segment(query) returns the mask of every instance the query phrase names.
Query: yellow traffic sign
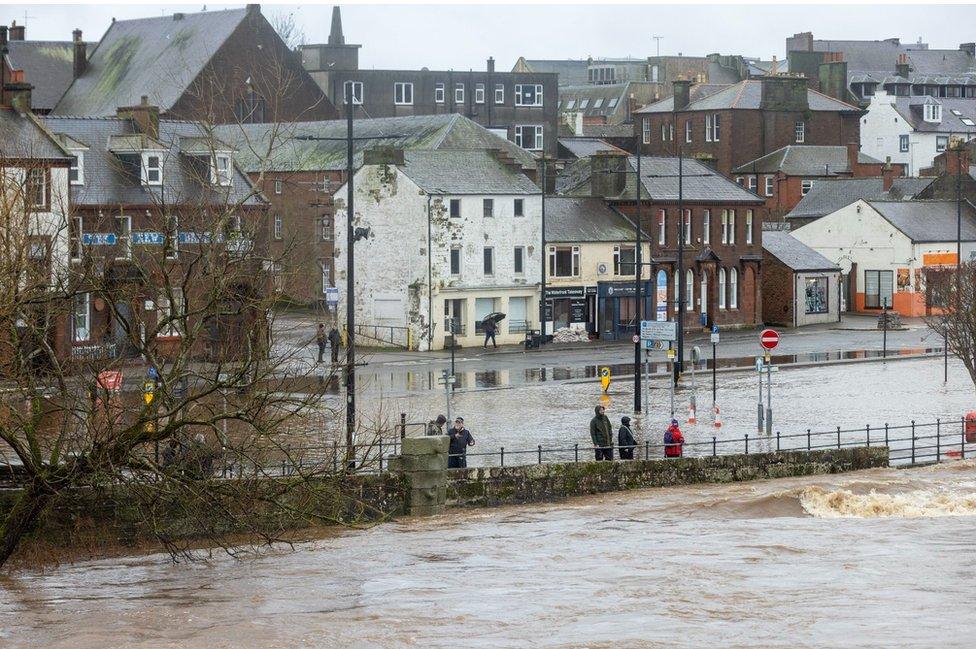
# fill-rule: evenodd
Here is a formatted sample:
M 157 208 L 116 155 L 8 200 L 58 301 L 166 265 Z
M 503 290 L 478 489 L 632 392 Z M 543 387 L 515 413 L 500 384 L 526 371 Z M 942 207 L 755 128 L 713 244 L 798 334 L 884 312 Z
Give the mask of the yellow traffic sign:
M 673 349 L 668 349 L 667 352 L 667 356 L 669 360 L 671 360 L 675 359 L 676 355 L 676 351 Z
M 603 391 L 607 392 L 610 385 L 611 379 L 611 372 L 609 367 L 602 367 L 600 370 L 600 379 Z

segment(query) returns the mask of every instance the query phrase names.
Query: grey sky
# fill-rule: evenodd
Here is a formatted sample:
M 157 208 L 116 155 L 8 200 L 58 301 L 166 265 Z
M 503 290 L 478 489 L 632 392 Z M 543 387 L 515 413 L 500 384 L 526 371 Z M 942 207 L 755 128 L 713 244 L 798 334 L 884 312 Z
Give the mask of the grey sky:
M 976 6 L 920 5 L 845 6 L 841 5 L 647 5 L 343 5 L 343 21 L 347 42 L 362 44 L 361 67 L 400 68 L 483 69 L 487 56 L 494 56 L 500 69 L 509 69 L 520 54 L 530 58 L 584 58 L 591 56 L 646 56 L 655 52 L 654 36 L 661 36 L 661 54 L 701 55 L 713 52 L 783 58 L 786 37 L 800 31 L 812 31 L 816 38 L 849 39 L 881 39 L 899 36 L 903 42 L 915 42 L 920 37 L 934 48 L 956 48 L 959 43 L 976 40 Z M 72 29 L 81 27 L 87 40 L 99 40 L 113 17 L 123 19 L 202 10 L 203 5 L 156 5 L 6 5 L 2 7 L 3 24 L 26 22 L 27 39 L 69 40 Z M 308 42 L 325 42 L 329 29 L 331 5 L 262 5 L 265 16 L 293 12 L 303 28 Z M 207 4 L 209 11 L 238 6 Z

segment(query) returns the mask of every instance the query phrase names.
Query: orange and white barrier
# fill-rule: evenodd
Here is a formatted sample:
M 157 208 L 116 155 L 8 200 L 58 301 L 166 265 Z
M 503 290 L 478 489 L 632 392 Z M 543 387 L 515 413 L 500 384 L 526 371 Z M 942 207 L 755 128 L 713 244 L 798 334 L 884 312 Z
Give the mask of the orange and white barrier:
M 696 424 L 696 407 L 693 402 L 689 404 L 688 417 L 687 424 Z
M 720 428 L 722 425 L 720 412 L 720 408 L 715 404 L 713 413 L 714 417 L 714 428 Z

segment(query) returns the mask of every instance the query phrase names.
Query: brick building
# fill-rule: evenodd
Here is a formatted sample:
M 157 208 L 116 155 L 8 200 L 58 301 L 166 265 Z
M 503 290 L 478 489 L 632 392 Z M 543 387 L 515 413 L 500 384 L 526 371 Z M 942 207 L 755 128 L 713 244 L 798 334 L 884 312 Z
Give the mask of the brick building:
M 556 155 L 558 101 L 557 74 L 548 73 L 495 71 L 495 60 L 489 57 L 485 71 L 391 70 L 361 69 L 358 64 L 358 45 L 346 44 L 338 8 L 334 6 L 331 32 L 327 43 L 302 46 L 302 63 L 336 107 L 341 117 L 345 115 L 345 86 L 351 82 L 357 118 L 373 118 L 452 114 L 458 113 L 505 137 L 524 149 L 550 155 Z
M 707 163 L 723 174 L 730 175 L 733 169 L 790 144 L 802 144 L 844 146 L 849 142 L 860 140 L 859 127 L 860 109 L 807 88 L 806 78 L 791 76 L 766 76 L 756 80 L 747 80 L 715 90 L 695 94 L 690 81 L 674 81 L 674 97 L 635 111 L 635 133 L 645 154 L 657 156 L 677 155 L 678 151 Z
M 859 143 L 849 143 L 845 146 L 790 145 L 733 169 L 736 182 L 763 197 L 772 217 L 781 217 L 791 210 L 821 181 L 836 178 L 847 178 L 888 177 L 892 178 L 905 176 L 905 165 L 885 163 L 859 152 Z
M 4 80 L 15 78 L 33 85 L 32 108 L 36 114 L 47 114 L 53 109 L 73 79 L 73 64 L 76 59 L 86 60 L 86 56 L 75 57 L 74 51 L 80 48 L 86 52 L 90 46 L 82 40 L 81 30 L 74 30 L 73 40 L 63 41 L 44 41 L 26 40 L 26 27 L 13 21 L 9 27 L 0 25 L 0 50 L 5 52 L 0 63 L 3 67 Z
M 79 116 L 114 116 L 117 107 L 135 105 L 146 95 L 165 118 L 199 120 L 211 123 L 245 123 L 329 119 L 336 116 L 335 109 L 302 66 L 298 56 L 288 48 L 261 12 L 259 5 L 249 5 L 244 9 L 218 10 L 192 14 L 175 13 L 170 16 L 114 21 L 88 57 L 86 47 L 73 47 L 73 79 L 54 109 L 52 114 Z M 75 31 L 76 42 L 81 40 L 81 32 Z
M 685 312 L 682 319 L 685 328 L 716 325 L 723 327 L 750 326 L 762 322 L 760 277 L 762 266 L 761 239 L 766 210 L 763 200 L 699 161 L 687 159 L 680 162 L 682 181 L 681 199 L 683 214 L 679 217 L 679 159 L 646 156 L 641 159 L 641 229 L 651 235 L 651 266 L 646 268 L 650 297 L 644 307 L 645 318 L 673 319 L 677 310 L 679 280 L 685 285 Z M 559 187 L 563 195 L 601 197 L 633 221 L 637 218 L 636 157 L 606 151 L 568 166 Z M 626 305 L 617 300 L 603 300 L 614 295 L 609 285 L 601 298 L 601 308 L 613 311 L 601 313 L 601 320 L 616 322 L 614 334 L 620 336 L 633 334 L 638 314 L 626 311 Z M 685 278 L 678 278 L 678 236 L 685 242 L 681 259 Z
M 840 320 L 841 285 L 841 269 L 838 265 L 796 239 L 787 230 L 763 230 L 763 265 L 762 284 L 763 306 L 762 310 L 764 323 L 795 327 L 813 324 L 836 322 Z
M 347 158 L 346 143 L 347 123 L 343 120 L 282 124 L 223 125 L 214 129 L 220 139 L 232 145 L 237 151 L 236 161 L 261 189 L 271 206 L 268 235 L 270 253 L 275 260 L 275 276 L 284 301 L 305 305 L 322 304 L 326 287 L 334 285 L 334 241 L 344 242 L 346 233 L 334 229 L 334 194 L 346 181 Z M 494 151 L 518 164 L 529 176 L 535 173 L 536 160 L 531 154 L 460 114 L 355 120 L 354 136 L 359 139 L 354 141 L 354 168 L 360 168 L 365 150 L 390 146 L 408 150 L 437 150 L 441 149 Z M 397 134 L 396 138 L 383 138 L 389 134 Z M 295 137 L 314 138 L 302 140 Z

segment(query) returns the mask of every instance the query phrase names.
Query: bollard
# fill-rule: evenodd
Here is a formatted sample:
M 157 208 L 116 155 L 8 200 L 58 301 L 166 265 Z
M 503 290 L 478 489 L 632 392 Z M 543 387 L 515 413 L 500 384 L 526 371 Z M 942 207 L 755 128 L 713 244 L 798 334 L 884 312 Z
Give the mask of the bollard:
M 649 441 L 645 439 L 645 460 L 649 460 Z
M 713 457 L 717 455 L 717 449 L 716 438 L 714 435 L 712 438 L 712 443 Z
M 941 451 L 940 428 L 940 418 L 937 418 L 936 422 L 937 430 L 936 442 L 937 456 L 937 462 L 941 462 Z
M 776 431 L 776 452 L 780 452 L 781 448 L 780 447 L 780 431 Z
M 504 467 L 504 446 L 500 447 L 500 467 Z
M 406 413 L 400 413 L 400 439 L 404 439 L 406 436 Z
M 889 427 L 887 421 L 885 424 L 885 445 L 886 447 L 890 447 L 889 440 Z
M 748 455 L 748 445 L 749 437 L 746 433 L 744 437 L 745 455 Z
M 808 451 L 808 453 L 811 449 L 811 429 L 808 428 L 807 431 Z
M 382 437 L 380 437 L 379 442 L 379 469 L 381 473 L 383 470 L 383 452 Z
M 540 443 L 538 446 L 538 464 L 542 464 L 542 446 Z
M 574 445 L 574 460 L 577 464 L 579 461 L 579 454 L 578 443 L 577 443 L 575 444 Z
M 837 425 L 837 448 L 840 449 L 841 447 L 841 427 Z
M 916 460 L 915 455 L 915 421 L 911 419 L 911 464 L 914 465 Z
M 870 425 L 869 423 L 866 427 L 866 444 L 869 449 L 870 447 Z

